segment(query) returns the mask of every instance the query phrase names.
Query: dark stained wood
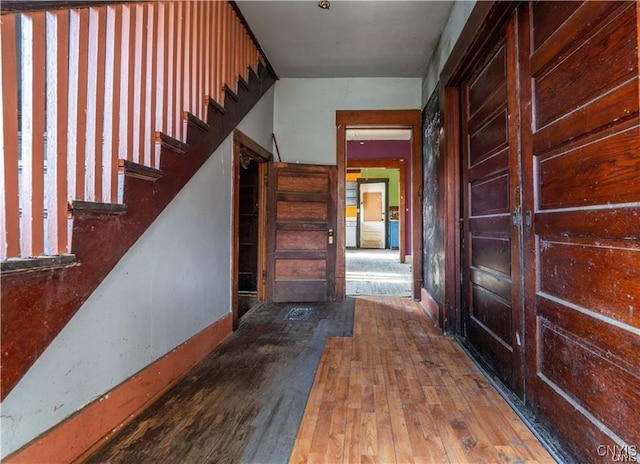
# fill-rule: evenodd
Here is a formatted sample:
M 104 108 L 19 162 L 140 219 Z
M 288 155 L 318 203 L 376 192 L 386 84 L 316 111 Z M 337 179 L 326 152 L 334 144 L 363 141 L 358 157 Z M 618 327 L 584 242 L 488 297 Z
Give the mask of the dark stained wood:
M 278 302 L 325 301 L 335 299 L 336 211 L 336 168 L 328 166 L 316 166 L 279 163 L 273 163 L 269 165 L 268 202 L 271 207 L 269 213 L 267 288 L 270 300 Z M 298 248 L 291 249 L 293 232 L 300 238 L 296 242 Z M 319 234 L 323 234 L 323 241 L 319 242 Z
M 473 65 L 474 72 L 463 86 L 463 114 L 462 119 L 463 141 L 464 257 L 465 261 L 463 290 L 466 303 L 465 332 L 467 339 L 494 369 L 503 382 L 521 395 L 523 390 L 522 361 L 518 339 L 521 335 L 521 298 L 519 290 L 519 260 L 520 232 L 519 215 L 515 221 L 510 221 L 511 213 L 519 214 L 518 173 L 517 109 L 510 102 L 516 94 L 514 68 L 516 44 L 514 20 L 510 20 L 501 38 L 489 47 L 479 63 Z M 503 96 L 502 100 L 495 98 L 487 98 L 488 95 Z
M 461 93 L 459 87 L 448 87 L 443 90 L 442 100 L 445 110 L 443 117 L 444 139 L 441 145 L 441 157 L 444 161 L 443 183 L 444 188 L 445 252 L 445 314 L 446 318 L 442 326 L 443 330 L 453 333 L 461 333 L 462 329 L 461 298 L 461 270 L 462 266 L 461 233 L 460 220 L 462 213 L 460 204 L 461 180 L 461 158 L 460 154 L 461 146 L 461 113 L 460 109 Z
M 225 102 L 226 114 L 222 116 L 212 111 L 207 122 L 211 130 L 205 133 L 189 124 L 186 137 L 190 147 L 186 155 L 178 155 L 171 150 L 163 148 L 159 166 L 166 175 L 150 186 L 149 182 L 129 177 L 124 187 L 124 201 L 127 205 L 127 214 L 116 216 L 74 211 L 72 254 L 76 255 L 79 266 L 33 272 L 2 275 L 2 303 L 1 327 L 2 368 L 1 397 L 5 397 L 122 256 L 231 132 L 274 82 L 274 77 L 261 65 L 258 75 L 250 74 L 250 92 L 241 91 L 239 103 L 229 100 Z
M 266 162 L 273 158 L 271 153 L 236 128 L 233 133 L 233 192 L 232 249 L 231 272 L 233 329 L 237 328 L 240 319 L 254 301 L 264 301 L 266 292 L 266 223 L 267 219 L 266 208 Z M 246 170 L 242 166 L 242 158 L 250 160 Z M 238 292 L 251 292 L 242 295 Z M 216 102 L 210 99 L 210 105 Z M 226 113 L 215 112 L 221 115 Z
M 346 299 L 341 302 L 314 304 L 306 321 L 288 317 L 296 305 L 264 303 L 247 313 L 231 338 L 195 368 L 187 376 L 86 461 L 90 463 L 115 462 L 198 462 L 233 463 L 241 462 L 284 463 L 288 460 L 318 364 L 328 337 L 348 337 L 353 332 L 354 299 Z
M 514 310 L 513 330 L 519 328 L 525 357 L 518 356 L 519 343 L 512 344 L 513 357 L 524 364 L 526 402 L 536 416 L 567 447 L 577 462 L 611 462 L 615 445 L 619 454 L 632 453 L 640 438 L 637 415 L 640 368 L 640 336 L 637 303 L 640 299 L 637 270 L 640 243 L 637 177 L 639 149 L 638 8 L 633 2 L 533 2 L 519 5 L 515 21 L 506 22 L 514 35 L 515 48 L 506 47 L 507 72 L 505 86 L 495 84 L 499 68 L 492 60 L 500 46 L 500 37 L 494 33 L 505 25 L 496 8 L 478 3 L 467 26 L 478 34 L 463 33 L 442 73 L 442 94 L 451 97 L 444 105 L 445 139 L 455 138 L 445 153 L 455 158 L 458 103 L 455 86 L 470 82 L 481 97 L 463 109 L 463 138 L 473 134 L 477 151 L 464 181 L 475 184 L 489 181 L 474 191 L 488 198 L 476 202 L 476 213 L 506 208 L 498 193 L 509 185 L 509 211 L 514 212 L 516 185 L 522 193 L 522 247 L 512 238 L 510 248 L 498 246 L 500 234 L 512 227 L 510 215 L 465 217 L 465 228 L 478 231 L 472 242 L 482 249 L 469 252 L 466 240 L 463 254 L 481 264 L 466 277 L 475 283 L 471 295 L 482 309 L 471 321 L 486 330 L 472 330 L 468 338 L 499 371 L 511 368 L 509 349 L 491 334 L 506 334 L 507 320 L 503 302 L 524 303 L 524 328 L 517 320 L 523 313 Z M 500 146 L 502 126 L 492 111 L 503 94 L 506 100 L 507 147 Z M 477 56 L 487 54 L 488 69 L 478 71 Z M 511 262 L 511 279 L 505 279 L 507 249 L 515 262 Z M 457 276 L 453 263 L 447 263 L 447 279 L 454 280 Z M 484 10 L 484 19 L 476 23 L 478 11 Z M 508 172 L 500 167 L 512 160 Z M 502 12 L 516 6 L 503 5 Z M 455 182 L 455 170 L 448 180 Z M 450 218 L 450 230 L 457 224 Z M 470 199 L 463 192 L 463 203 Z
M 123 159 L 119 159 L 118 164 L 119 168 L 124 175 L 144 179 L 151 181 L 155 181 L 162 177 L 163 174 L 161 170 L 153 168 Z
M 338 177 L 342 181 L 338 182 L 337 201 L 337 211 L 344 211 L 345 205 L 344 180 L 346 175 L 346 128 L 410 128 L 412 132 L 411 190 L 410 195 L 414 199 L 422 194 L 422 151 L 421 114 L 420 110 L 337 110 L 336 115 L 337 137 L 337 155 Z M 413 201 L 411 209 L 412 227 L 411 239 L 413 282 L 412 291 L 414 300 L 420 299 L 422 284 L 421 266 L 420 262 L 422 254 L 422 227 L 421 206 L 418 201 Z M 339 278 L 339 289 L 343 289 L 344 261 L 344 256 L 346 249 L 346 242 L 340 233 L 338 240 L 338 249 L 336 263 L 336 274 Z M 344 214 L 338 214 L 338 231 L 345 231 Z
M 548 72 L 539 73 L 535 68 L 535 83 L 534 90 L 536 127 L 540 128 L 551 123 L 593 99 L 595 95 L 603 95 L 603 91 L 617 87 L 629 79 L 631 70 L 637 69 L 637 40 L 635 33 L 637 26 L 635 15 L 629 13 L 630 9 L 626 9 L 626 13 L 620 14 L 595 33 L 582 38 L 589 44 L 579 42 L 571 50 L 570 54 L 566 52 L 562 58 L 562 65 L 549 68 Z M 616 49 L 615 53 L 608 53 L 611 44 L 615 44 Z
M 640 296 L 637 272 L 639 255 L 640 193 L 637 187 L 639 116 L 638 57 L 638 5 L 621 2 L 588 2 L 562 5 L 562 19 L 544 16 L 542 3 L 520 7 L 521 74 L 523 131 L 523 208 L 531 213 L 531 226 L 524 228 L 526 330 L 528 386 L 526 396 L 541 422 L 558 434 L 579 462 L 612 461 L 614 445 L 624 455 L 624 445 L 631 446 L 640 441 L 640 423 L 637 416 L 640 386 L 640 322 L 637 309 Z M 533 53 L 528 45 L 531 37 L 546 37 L 536 41 Z

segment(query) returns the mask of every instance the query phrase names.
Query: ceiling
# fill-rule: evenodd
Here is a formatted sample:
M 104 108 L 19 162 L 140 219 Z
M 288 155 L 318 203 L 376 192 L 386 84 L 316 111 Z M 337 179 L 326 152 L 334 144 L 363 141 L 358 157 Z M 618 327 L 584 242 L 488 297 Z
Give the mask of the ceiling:
M 330 0 L 330 10 L 319 9 L 317 0 L 293 1 L 260 1 L 238 0 L 237 4 L 276 72 L 280 78 L 375 77 L 422 77 L 449 15 L 453 1 L 426 1 Z

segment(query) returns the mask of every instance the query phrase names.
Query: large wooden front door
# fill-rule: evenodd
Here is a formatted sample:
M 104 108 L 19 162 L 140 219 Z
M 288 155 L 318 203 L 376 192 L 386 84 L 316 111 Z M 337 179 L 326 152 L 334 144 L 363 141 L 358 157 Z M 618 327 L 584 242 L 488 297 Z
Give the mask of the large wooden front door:
M 522 311 L 519 287 L 519 260 L 520 234 L 518 156 L 516 111 L 508 104 L 508 94 L 513 91 L 514 32 L 510 25 L 498 43 L 484 54 L 474 72 L 462 87 L 463 108 L 462 113 L 463 147 L 464 264 L 463 295 L 466 310 L 463 319 L 464 335 L 473 347 L 497 373 L 503 382 L 518 393 L 522 392 L 521 322 Z
M 325 301 L 333 299 L 335 292 L 336 200 L 337 168 L 333 166 L 316 166 L 280 163 L 273 163 L 269 167 L 268 193 L 269 223 L 268 290 L 271 301 L 282 302 Z

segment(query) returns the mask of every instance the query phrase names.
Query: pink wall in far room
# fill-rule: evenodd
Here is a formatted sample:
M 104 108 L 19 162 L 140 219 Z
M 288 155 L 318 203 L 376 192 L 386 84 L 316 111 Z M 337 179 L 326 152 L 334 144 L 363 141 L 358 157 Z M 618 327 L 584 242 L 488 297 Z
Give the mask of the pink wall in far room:
M 410 194 L 411 172 L 411 140 L 352 140 L 347 142 L 347 159 L 363 159 L 367 160 L 380 159 L 401 159 L 405 160 L 405 180 L 404 191 L 406 212 L 404 212 L 406 226 L 404 231 L 406 247 L 406 254 L 411 254 L 411 207 L 413 200 Z

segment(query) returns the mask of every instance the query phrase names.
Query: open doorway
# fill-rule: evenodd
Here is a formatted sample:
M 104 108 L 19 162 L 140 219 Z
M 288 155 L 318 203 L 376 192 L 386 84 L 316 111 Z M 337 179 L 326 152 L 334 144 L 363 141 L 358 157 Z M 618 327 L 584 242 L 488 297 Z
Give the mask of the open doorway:
M 265 300 L 266 284 L 265 280 L 266 270 L 266 190 L 264 181 L 267 171 L 267 163 L 273 155 L 241 132 L 236 130 L 233 139 L 233 170 L 234 174 L 233 189 L 233 237 L 232 260 L 232 309 L 234 330 L 238 325 L 240 318 L 258 302 Z
M 350 296 L 359 295 L 390 295 L 419 297 L 421 280 L 418 272 L 413 272 L 414 262 L 413 250 L 418 251 L 417 260 L 421 253 L 412 242 L 421 235 L 412 225 L 416 213 L 419 218 L 419 205 L 415 205 L 410 193 L 420 191 L 414 184 L 413 167 L 415 151 L 421 148 L 412 141 L 419 138 L 419 112 L 391 111 L 350 111 L 345 113 L 351 119 L 341 128 L 340 117 L 342 112 L 338 112 L 338 166 L 344 166 L 344 219 L 346 243 L 344 258 L 345 294 Z

